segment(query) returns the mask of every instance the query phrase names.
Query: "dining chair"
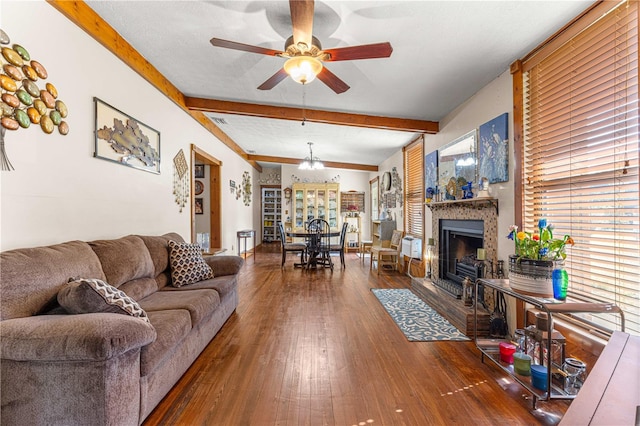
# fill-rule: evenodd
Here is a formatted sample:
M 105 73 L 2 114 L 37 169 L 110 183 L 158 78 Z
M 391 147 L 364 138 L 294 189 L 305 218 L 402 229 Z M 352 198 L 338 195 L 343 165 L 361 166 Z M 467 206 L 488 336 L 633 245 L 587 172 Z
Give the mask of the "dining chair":
M 345 260 L 345 241 L 346 237 L 347 229 L 349 225 L 347 222 L 344 222 L 341 231 L 340 236 L 339 243 L 335 244 L 335 243 L 330 245 L 330 253 L 339 253 L 342 268 L 344 269 L 346 267 Z
M 309 222 L 307 231 L 311 234 L 309 239 L 307 267 L 308 269 L 313 266 L 318 267 L 330 267 L 332 271 L 334 266 L 330 256 L 331 242 L 331 231 L 329 223 L 323 219 L 316 218 Z
M 372 266 L 375 258 L 377 265 L 377 273 L 380 274 L 380 271 L 384 265 L 390 265 L 394 270 L 398 269 L 402 239 L 404 235 L 404 232 L 399 230 L 394 230 L 392 234 L 390 245 L 389 247 L 373 246 L 371 250 L 370 270 L 372 270 Z
M 305 254 L 308 246 L 304 243 L 294 243 L 296 242 L 288 243 L 286 241 L 286 236 L 282 222 L 278 222 L 278 226 L 280 235 L 282 256 L 281 268 L 283 268 L 285 263 L 286 257 L 286 252 L 299 252 L 301 257 L 301 264 L 305 264 Z

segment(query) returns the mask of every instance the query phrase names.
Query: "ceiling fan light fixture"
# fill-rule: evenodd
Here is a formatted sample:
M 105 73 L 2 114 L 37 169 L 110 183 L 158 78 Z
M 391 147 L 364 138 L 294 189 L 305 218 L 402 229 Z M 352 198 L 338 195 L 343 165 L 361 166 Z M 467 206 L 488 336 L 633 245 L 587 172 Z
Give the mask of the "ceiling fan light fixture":
M 296 56 L 287 60 L 284 65 L 284 69 L 293 80 L 300 84 L 307 84 L 314 80 L 317 75 L 322 71 L 323 65 L 318 59 L 310 56 Z

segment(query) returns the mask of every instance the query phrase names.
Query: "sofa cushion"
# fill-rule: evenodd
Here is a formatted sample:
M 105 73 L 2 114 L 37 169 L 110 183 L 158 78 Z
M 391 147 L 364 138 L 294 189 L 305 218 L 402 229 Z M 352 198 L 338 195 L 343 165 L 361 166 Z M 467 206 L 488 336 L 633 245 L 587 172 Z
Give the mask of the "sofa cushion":
M 69 276 L 89 276 L 101 279 L 105 278 L 99 259 L 87 243 L 78 241 L 72 241 L 64 243 L 45 247 L 28 248 L 5 251 L 0 254 L 1 282 L 0 299 L 0 320 L 14 318 L 32 316 L 54 307 L 59 290 L 66 285 Z
M 154 293 L 139 301 L 141 307 L 147 312 L 152 312 L 165 310 L 184 309 L 190 313 L 192 327 L 196 326 L 205 318 L 211 315 L 220 304 L 220 295 L 214 290 L 201 289 L 203 290 L 165 291 L 159 291 Z
M 36 316 L 0 321 L 0 349 L 2 361 L 9 360 L 38 364 L 42 367 L 52 361 L 52 369 L 56 362 L 61 366 L 66 361 L 104 361 L 148 345 L 156 339 L 156 331 L 152 324 L 129 316 L 110 313 L 92 313 L 80 315 L 60 315 Z M 55 386 L 54 382 L 46 381 L 53 379 L 33 376 L 24 379 L 45 386 Z M 5 390 L 5 384 L 3 376 L 1 389 Z M 99 369 L 97 365 L 93 368 Z
M 148 314 L 151 323 L 156 331 L 157 335 L 155 341 L 146 346 L 141 349 L 141 355 L 140 376 L 142 377 L 154 371 L 159 365 L 175 351 L 179 344 L 189 333 L 191 329 L 191 320 L 189 311 L 182 309 L 176 309 L 174 310 L 150 311 Z
M 157 291 L 158 291 L 158 285 L 156 280 L 152 278 L 140 278 L 126 282 L 117 288 L 135 300 L 140 300 L 145 297 Z
M 100 260 L 107 282 L 118 289 L 124 283 L 135 279 L 144 278 L 155 278 L 154 269 L 154 265 L 150 253 L 142 239 L 132 235 L 121 238 L 112 240 L 100 240 L 89 242 L 89 244 Z
M 217 276 L 211 279 L 203 280 L 185 287 L 176 288 L 171 286 L 164 287 L 160 291 L 177 292 L 195 289 L 213 289 L 217 291 L 222 299 L 228 294 L 234 291 L 237 286 L 237 279 L 235 275 L 227 275 L 223 276 Z
M 151 256 L 154 266 L 154 276 L 157 276 L 166 271 L 169 271 L 169 251 L 168 242 L 172 240 L 178 242 L 184 242 L 183 238 L 178 233 L 168 233 L 161 236 L 148 236 L 138 235 L 143 241 L 147 248 Z
M 75 314 L 96 313 L 103 312 L 123 314 L 139 318 L 145 321 L 150 322 L 146 313 L 136 301 L 128 296 L 122 291 L 99 279 L 80 279 L 71 279 L 67 285 L 60 290 L 57 297 L 58 303 L 70 313 Z
M 205 279 L 213 278 L 214 274 L 212 269 L 204 260 L 199 246 L 198 245 L 181 242 L 169 241 L 171 274 L 173 287 L 180 287 L 185 285 L 192 284 Z
M 241 269 L 244 264 L 244 260 L 242 257 L 234 255 L 216 255 L 214 256 L 209 256 L 205 257 L 205 261 L 215 272 L 215 276 L 236 275 L 240 272 Z

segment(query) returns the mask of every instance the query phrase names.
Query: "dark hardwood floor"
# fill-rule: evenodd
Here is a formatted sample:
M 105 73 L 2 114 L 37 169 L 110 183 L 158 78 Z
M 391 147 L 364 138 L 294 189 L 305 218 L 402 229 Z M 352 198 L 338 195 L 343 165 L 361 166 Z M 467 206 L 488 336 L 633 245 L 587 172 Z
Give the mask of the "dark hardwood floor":
M 145 425 L 407 425 L 476 424 L 480 425 L 513 424 L 556 424 L 568 407 L 567 401 L 539 402 L 537 411 L 532 409 L 530 394 L 489 361 L 484 365 L 473 342 L 409 342 L 372 293 L 370 288 L 410 288 L 410 278 L 391 271 L 369 274 L 368 257 L 363 267 L 356 253 L 346 253 L 346 269 L 307 271 L 292 268 L 293 256 L 288 256 L 285 269 L 281 269 L 279 244 L 268 244 L 259 246 L 256 261 L 249 256 L 239 278 L 240 303 L 237 310 L 178 383 L 145 421 Z

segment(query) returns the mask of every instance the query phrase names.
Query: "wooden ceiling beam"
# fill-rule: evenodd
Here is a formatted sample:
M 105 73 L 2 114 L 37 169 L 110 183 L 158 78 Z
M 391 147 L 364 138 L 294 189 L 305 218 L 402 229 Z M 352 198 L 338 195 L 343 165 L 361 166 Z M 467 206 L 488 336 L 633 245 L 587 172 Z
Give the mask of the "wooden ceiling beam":
M 257 104 L 192 97 L 184 97 L 185 103 L 190 110 L 195 111 L 221 113 L 296 121 L 305 121 L 328 124 L 378 129 L 435 134 L 439 131 L 439 122 L 389 117 L 376 116 L 320 110 L 295 108 L 291 107 Z
M 370 165 L 347 163 L 326 161 L 322 160 L 322 162 L 325 168 L 334 168 L 354 170 L 358 171 L 377 172 L 378 170 L 378 166 Z M 283 164 L 299 164 L 303 161 L 302 159 L 282 157 L 248 154 L 248 160 L 256 162 L 265 162 Z

